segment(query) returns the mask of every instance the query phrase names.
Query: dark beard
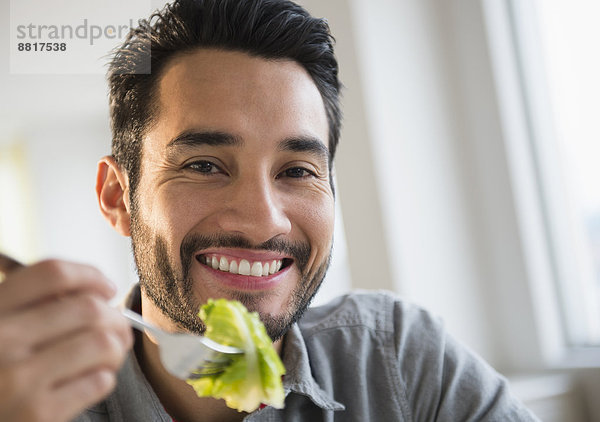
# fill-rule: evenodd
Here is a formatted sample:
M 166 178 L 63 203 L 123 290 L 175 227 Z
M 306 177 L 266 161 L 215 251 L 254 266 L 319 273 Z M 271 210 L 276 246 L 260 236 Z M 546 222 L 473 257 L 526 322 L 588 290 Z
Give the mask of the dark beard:
M 300 272 L 301 279 L 291 294 L 287 307 L 278 315 L 265 314 L 259 311 L 259 306 L 262 301 L 269 300 L 268 296 L 260 293 L 246 292 L 227 293 L 228 299 L 237 300 L 244 304 L 249 311 L 257 311 L 269 335 L 273 341 L 280 339 L 294 323 L 298 321 L 310 304 L 322 283 L 330 263 L 331 251 L 312 277 L 305 273 L 311 250 L 310 245 L 305 242 L 289 242 L 275 238 L 255 247 L 242 236 L 217 236 L 209 237 L 192 234 L 183 239 L 180 249 L 180 260 L 182 267 L 180 272 L 170 260 L 166 241 L 161 235 L 153 235 L 149 227 L 140 219 L 139 215 L 132 215 L 131 235 L 133 251 L 142 292 L 170 319 L 186 331 L 203 334 L 206 327 L 197 315 L 201 304 L 193 293 L 193 281 L 189 273 L 196 251 L 214 247 L 237 248 L 274 251 L 291 255 Z

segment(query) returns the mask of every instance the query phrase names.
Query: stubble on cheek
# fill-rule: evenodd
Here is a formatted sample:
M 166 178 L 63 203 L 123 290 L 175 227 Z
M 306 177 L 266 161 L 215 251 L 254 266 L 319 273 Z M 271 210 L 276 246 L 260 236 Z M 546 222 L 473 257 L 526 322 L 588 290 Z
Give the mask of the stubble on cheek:
M 176 270 L 169 257 L 167 242 L 162 236 L 153 234 L 148 226 L 141 222 L 139 218 L 134 218 L 132 225 L 132 244 L 141 290 L 161 311 L 165 315 L 181 328 L 201 335 L 205 330 L 204 325 L 198 316 L 198 312 L 200 304 L 195 298 L 193 291 L 193 281 L 181 271 Z
M 323 282 L 331 260 L 331 251 L 318 268 L 314 275 L 303 274 L 300 278 L 299 282 L 294 288 L 284 305 L 280 314 L 275 315 L 267 313 L 261 312 L 258 303 L 253 302 L 253 298 L 244 297 L 243 293 L 237 298 L 251 310 L 255 306 L 270 338 L 275 341 L 283 337 L 290 327 L 300 319 L 311 303 Z

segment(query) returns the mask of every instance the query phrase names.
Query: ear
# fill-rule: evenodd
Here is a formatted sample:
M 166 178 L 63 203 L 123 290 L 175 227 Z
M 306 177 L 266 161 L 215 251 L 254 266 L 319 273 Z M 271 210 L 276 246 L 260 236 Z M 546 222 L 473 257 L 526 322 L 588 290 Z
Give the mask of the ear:
M 96 190 L 100 211 L 113 228 L 119 233 L 124 236 L 130 236 L 130 217 L 129 188 L 127 175 L 123 172 L 112 156 L 108 156 L 101 159 L 98 164 L 96 184 Z

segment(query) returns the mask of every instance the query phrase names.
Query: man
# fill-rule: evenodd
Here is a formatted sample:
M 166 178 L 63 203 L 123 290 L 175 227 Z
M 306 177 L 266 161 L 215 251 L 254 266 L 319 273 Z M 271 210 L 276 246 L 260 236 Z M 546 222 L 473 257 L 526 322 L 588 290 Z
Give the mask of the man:
M 306 310 L 326 274 L 332 246 L 334 207 L 332 167 L 340 126 L 338 70 L 326 22 L 310 17 L 302 8 L 285 0 L 184 0 L 173 3 L 141 25 L 115 54 L 109 73 L 113 154 L 98 164 L 97 192 L 101 211 L 117 232 L 131 237 L 140 283 L 131 293 L 127 305 L 164 330 L 203 333 L 203 326 L 197 315 L 199 306 L 211 297 L 235 298 L 259 313 L 287 369 L 284 381 L 287 396 L 283 411 L 268 407 L 246 415 L 227 408 L 222 400 L 197 397 L 190 386 L 166 372 L 160 363 L 156 345 L 146 336 L 138 335 L 131 353 L 132 336 L 123 319 L 105 303 L 115 290 L 94 269 L 51 260 L 11 272 L 0 288 L 0 339 L 3 345 L 0 355 L 0 420 L 152 421 L 317 420 L 365 421 L 374 420 L 536 420 L 508 391 L 503 379 L 447 336 L 438 322 L 426 313 L 384 294 L 359 294 L 343 297 L 324 307 Z M 139 72 L 151 65 L 151 73 Z

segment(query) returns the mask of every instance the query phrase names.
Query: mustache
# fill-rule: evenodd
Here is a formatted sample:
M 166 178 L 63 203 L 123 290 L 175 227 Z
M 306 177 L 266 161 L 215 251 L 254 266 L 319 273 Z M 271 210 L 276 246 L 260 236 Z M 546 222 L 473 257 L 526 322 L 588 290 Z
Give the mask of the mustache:
M 272 238 L 260 244 L 255 245 L 243 236 L 239 235 L 230 235 L 222 234 L 209 236 L 190 233 L 184 237 L 180 249 L 180 256 L 184 278 L 187 278 L 192 262 L 197 251 L 210 248 L 235 248 L 275 252 L 285 254 L 293 257 L 302 275 L 310 259 L 311 249 L 309 242 L 296 241 L 292 242 L 279 237 Z

